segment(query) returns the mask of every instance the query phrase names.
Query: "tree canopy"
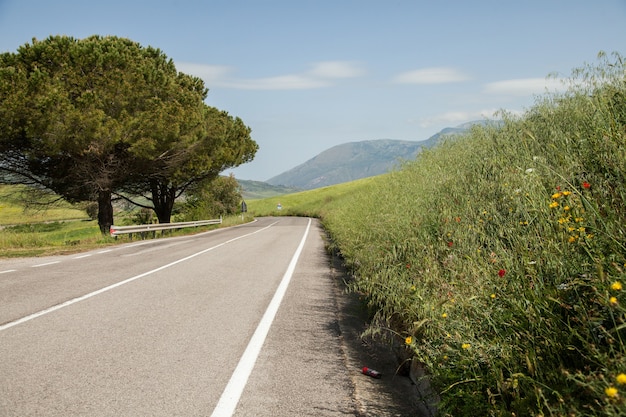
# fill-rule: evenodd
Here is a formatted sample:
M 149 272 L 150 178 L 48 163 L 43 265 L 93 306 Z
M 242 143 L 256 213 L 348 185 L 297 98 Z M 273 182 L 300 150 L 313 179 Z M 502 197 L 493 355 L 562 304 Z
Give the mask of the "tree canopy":
M 69 201 L 99 201 L 99 226 L 104 234 L 113 222 L 112 195 L 118 194 L 150 196 L 159 221 L 169 221 L 174 201 L 190 184 L 218 175 L 222 170 L 252 160 L 259 146 L 250 138 L 250 130 L 242 121 L 203 103 L 208 91 L 201 79 L 177 71 L 173 61 L 158 49 L 142 46 L 130 40 L 112 36 L 102 37 L 97 35 L 81 40 L 64 36 L 55 36 L 21 46 L 16 53 L 0 54 L 0 177 L 4 182 L 28 184 L 52 190 Z

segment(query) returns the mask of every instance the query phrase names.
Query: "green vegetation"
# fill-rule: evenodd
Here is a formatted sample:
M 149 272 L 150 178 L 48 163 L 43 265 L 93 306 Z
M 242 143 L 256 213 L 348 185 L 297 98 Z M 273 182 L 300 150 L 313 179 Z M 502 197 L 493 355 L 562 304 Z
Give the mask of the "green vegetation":
M 587 66 L 575 71 L 567 93 L 544 96 L 520 119 L 504 114 L 502 127 L 474 127 L 470 134 L 421 153 L 417 160 L 390 174 L 358 182 L 248 203 L 253 213 L 319 216 L 355 278 L 353 289 L 363 295 L 373 313 L 372 332 L 394 338 L 406 347 L 408 354 L 427 368 L 432 385 L 440 397 L 440 414 L 446 416 L 626 416 L 626 255 L 626 67 L 620 55 L 600 55 L 599 66 Z M 278 201 L 284 209 L 276 211 Z

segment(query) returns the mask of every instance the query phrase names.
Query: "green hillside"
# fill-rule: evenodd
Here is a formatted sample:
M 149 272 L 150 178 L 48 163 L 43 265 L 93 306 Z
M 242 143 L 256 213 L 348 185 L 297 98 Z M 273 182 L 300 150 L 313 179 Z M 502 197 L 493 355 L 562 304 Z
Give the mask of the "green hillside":
M 431 146 L 435 141 L 416 142 L 395 140 L 382 140 L 375 140 L 347 143 L 335 146 L 323 152 L 306 162 L 268 180 L 268 184 L 283 185 L 303 189 L 312 189 L 378 175 L 387 172 L 406 160 L 413 160 L 422 149 Z
M 333 249 L 340 253 L 355 278 L 351 288 L 365 298 L 374 315 L 370 331 L 404 346 L 406 357 L 423 366 L 438 397 L 441 416 L 626 416 L 626 262 L 626 65 L 618 54 L 609 57 L 601 54 L 598 66 L 589 66 L 576 70 L 571 79 L 575 83 L 567 93 L 542 97 L 522 118 L 504 114 L 502 127 L 476 126 L 461 140 L 445 142 L 419 155 L 416 161 L 399 170 L 376 178 L 279 197 L 284 210 L 275 211 L 276 198 L 251 202 L 248 207 L 256 214 L 297 214 L 320 217 L 332 240 Z

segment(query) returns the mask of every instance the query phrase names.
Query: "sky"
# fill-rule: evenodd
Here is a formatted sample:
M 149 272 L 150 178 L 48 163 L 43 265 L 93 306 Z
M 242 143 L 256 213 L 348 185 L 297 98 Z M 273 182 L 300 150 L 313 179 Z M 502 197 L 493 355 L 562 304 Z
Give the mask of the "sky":
M 521 115 L 542 95 L 559 87 L 556 78 L 569 78 L 574 69 L 597 62 L 598 52 L 626 54 L 626 0 L 473 0 L 122 0 L 0 0 L 0 52 L 16 52 L 19 46 L 57 34 L 83 38 L 96 34 L 124 37 L 160 49 L 176 63 L 177 70 L 203 78 L 209 91 L 206 103 L 244 120 L 260 148 L 252 162 L 224 172 L 240 179 L 264 181 L 309 160 L 326 149 L 348 142 L 379 139 L 423 141 L 442 129 L 481 119 L 492 119 L 498 109 Z

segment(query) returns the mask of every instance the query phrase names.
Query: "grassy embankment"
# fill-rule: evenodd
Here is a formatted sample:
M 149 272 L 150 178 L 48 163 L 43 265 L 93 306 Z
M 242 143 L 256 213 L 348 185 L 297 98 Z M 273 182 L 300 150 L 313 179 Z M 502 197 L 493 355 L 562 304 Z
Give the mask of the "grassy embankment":
M 280 201 L 283 214 L 319 215 L 356 279 L 354 290 L 364 294 L 375 314 L 372 331 L 397 338 L 415 359 L 424 364 L 440 397 L 441 416 L 626 416 L 626 287 L 626 184 L 626 90 L 624 64 L 618 56 L 616 62 L 601 61 L 599 67 L 587 67 L 574 73 L 580 84 L 565 94 L 543 96 L 522 118 L 508 117 L 501 129 L 477 128 L 467 136 L 425 152 L 397 172 L 367 180 L 266 200 L 248 202 L 253 214 L 277 214 L 275 204 Z

